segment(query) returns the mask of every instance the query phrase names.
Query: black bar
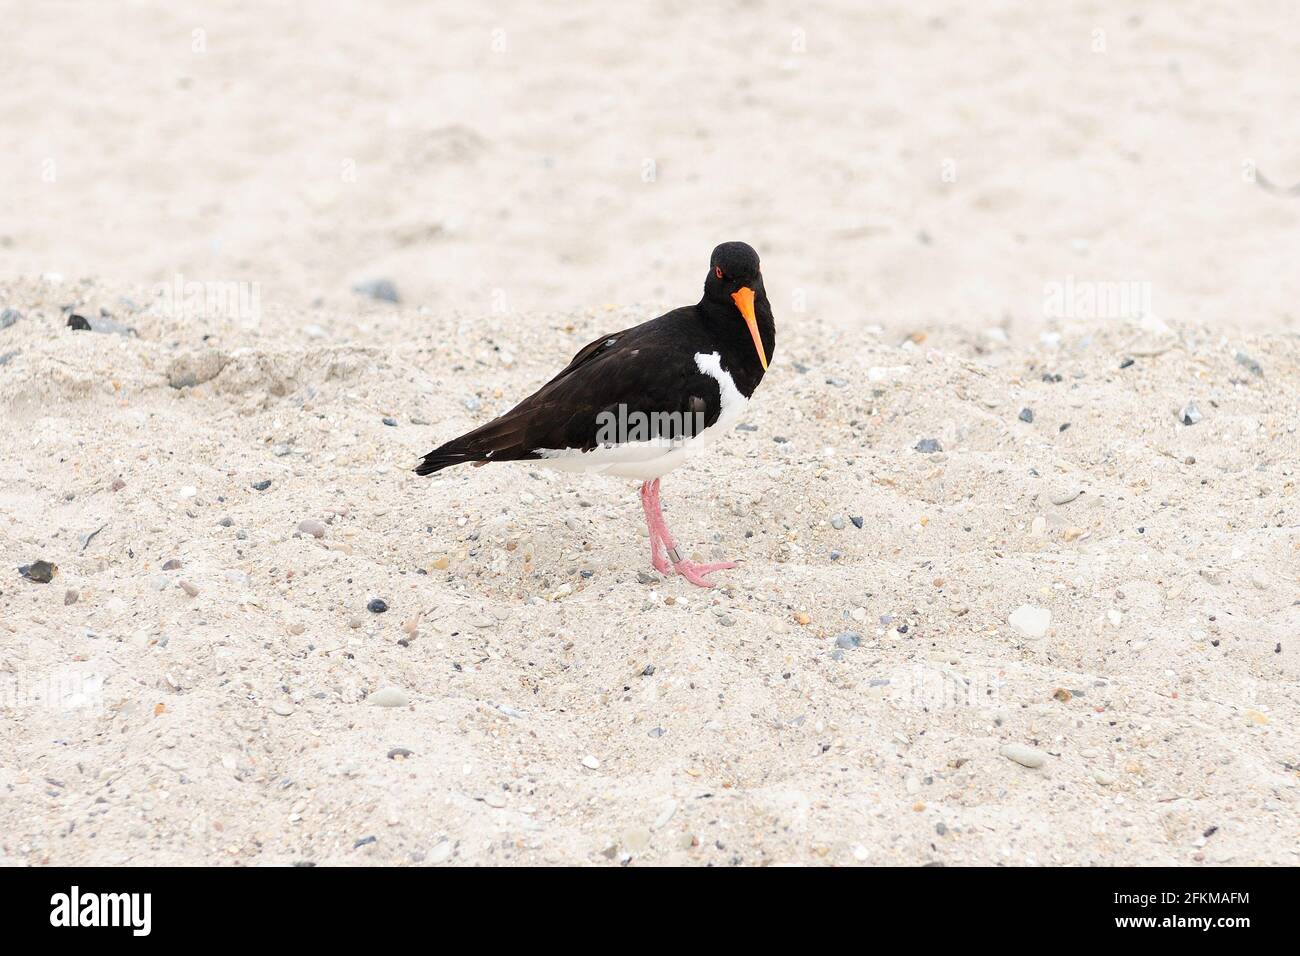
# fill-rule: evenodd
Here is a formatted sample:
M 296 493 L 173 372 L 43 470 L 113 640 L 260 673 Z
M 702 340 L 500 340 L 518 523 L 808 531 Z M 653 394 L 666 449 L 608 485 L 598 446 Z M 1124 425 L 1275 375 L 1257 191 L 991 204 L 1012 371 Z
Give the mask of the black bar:
M 391 930 L 441 924 L 490 930 L 492 946 L 515 931 L 535 942 L 552 934 L 590 933 L 603 923 L 622 935 L 658 911 L 715 924 L 690 933 L 695 943 L 716 933 L 719 940 L 775 923 L 812 932 L 850 926 L 833 920 L 851 919 L 854 932 L 922 932 L 927 943 L 950 939 L 964 943 L 993 927 L 1065 942 L 1114 939 L 1186 941 L 1195 936 L 1230 942 L 1253 930 L 1293 931 L 1293 871 L 1278 869 L 848 869 L 676 870 L 612 866 L 540 872 L 528 869 L 198 868 L 101 869 L 41 868 L 1 870 L 0 909 L 6 928 L 54 942 L 73 933 L 84 943 L 92 938 L 243 943 L 254 926 L 258 942 L 311 943 L 372 942 Z M 119 926 L 70 926 L 73 886 L 82 914 L 118 915 Z M 144 898 L 116 894 L 148 894 L 148 933 L 144 935 Z

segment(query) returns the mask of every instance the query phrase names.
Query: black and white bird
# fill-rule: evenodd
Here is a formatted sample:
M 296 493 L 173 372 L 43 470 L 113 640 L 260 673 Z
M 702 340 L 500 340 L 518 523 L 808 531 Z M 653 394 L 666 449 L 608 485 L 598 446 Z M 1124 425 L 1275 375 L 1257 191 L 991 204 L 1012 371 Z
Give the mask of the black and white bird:
M 453 465 L 528 460 L 554 469 L 637 479 L 650 536 L 652 564 L 663 575 L 676 572 L 696 586 L 712 587 L 705 575 L 737 566 L 731 562 L 696 564 L 682 557 L 663 519 L 659 495 L 661 477 L 696 456 L 737 424 L 767 369 L 775 347 L 774 317 L 765 292 L 757 252 L 744 242 L 725 242 L 713 250 L 701 300 L 696 305 L 679 308 L 635 327 L 605 335 L 580 350 L 560 373 L 506 414 L 431 451 L 414 470 L 424 476 Z

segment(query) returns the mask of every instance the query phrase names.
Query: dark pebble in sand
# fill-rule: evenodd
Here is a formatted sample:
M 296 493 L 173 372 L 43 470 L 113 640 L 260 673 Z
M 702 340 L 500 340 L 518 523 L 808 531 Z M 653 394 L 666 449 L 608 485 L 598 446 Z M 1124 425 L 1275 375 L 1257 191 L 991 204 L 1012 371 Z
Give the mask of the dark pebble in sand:
M 20 566 L 17 570 L 24 578 L 35 583 L 49 583 L 52 579 L 57 570 L 57 566 L 45 560 L 38 560 L 29 565 Z
M 354 849 L 356 849 L 366 845 L 376 843 L 378 838 L 372 835 L 370 836 L 366 836 L 354 842 Z
M 251 487 L 255 490 L 262 491 L 268 490 L 272 483 L 271 480 L 263 480 L 252 483 Z
M 74 313 L 70 315 L 67 324 L 68 327 L 75 331 L 92 331 L 92 328 L 88 320 L 83 316 Z
M 856 528 L 862 529 L 864 520 L 862 516 L 850 516 L 850 520 Z
M 1018 417 L 1022 421 L 1028 423 L 1032 423 L 1034 419 L 1034 414 L 1032 410 L 1028 408 L 1023 408 L 1020 412 Z
M 370 601 L 367 605 L 367 609 L 371 612 L 376 614 L 386 612 L 388 609 L 388 605 L 383 599 L 375 598 Z
M 942 447 L 937 439 L 929 438 L 925 438 L 918 441 L 914 447 L 917 452 L 926 453 L 937 453 L 942 451 Z
M 390 417 L 385 417 L 381 420 L 385 426 L 396 427 L 397 422 L 394 418 Z

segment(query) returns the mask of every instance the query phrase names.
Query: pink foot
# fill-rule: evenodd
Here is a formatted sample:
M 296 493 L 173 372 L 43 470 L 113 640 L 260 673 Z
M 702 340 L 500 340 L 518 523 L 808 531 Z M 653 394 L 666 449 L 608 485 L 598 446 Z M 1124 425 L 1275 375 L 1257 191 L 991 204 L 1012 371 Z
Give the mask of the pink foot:
M 717 571 L 733 569 L 739 566 L 734 562 L 727 562 L 696 564 L 684 558 L 674 566 L 676 571 L 692 584 L 704 588 L 712 588 L 716 583 L 708 580 L 703 576 Z
M 738 566 L 733 562 L 723 562 L 707 564 L 697 564 L 681 557 L 663 518 L 659 496 L 659 478 L 642 484 L 641 495 L 651 542 L 652 562 L 658 572 L 666 577 L 675 569 L 682 577 L 695 586 L 706 588 L 714 587 L 715 583 L 706 579 L 705 575 L 718 571 L 731 569 Z

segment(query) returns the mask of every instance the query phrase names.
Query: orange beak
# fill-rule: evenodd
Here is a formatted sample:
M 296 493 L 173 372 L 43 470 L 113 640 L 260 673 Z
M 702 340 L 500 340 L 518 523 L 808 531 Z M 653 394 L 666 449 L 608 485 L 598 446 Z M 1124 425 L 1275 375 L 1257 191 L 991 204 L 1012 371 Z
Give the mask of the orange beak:
M 754 309 L 754 291 L 747 287 L 743 287 L 731 295 L 749 329 L 764 372 L 768 369 L 768 362 L 758 327 Z

